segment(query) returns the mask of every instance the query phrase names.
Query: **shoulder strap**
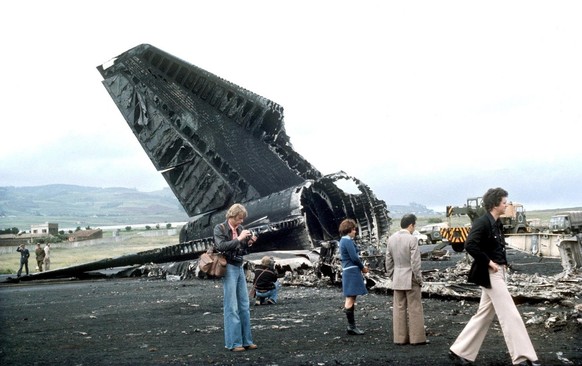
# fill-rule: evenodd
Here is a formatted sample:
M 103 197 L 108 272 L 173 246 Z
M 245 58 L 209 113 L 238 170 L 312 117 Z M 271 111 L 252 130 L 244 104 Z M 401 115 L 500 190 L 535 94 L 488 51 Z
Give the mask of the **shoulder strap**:
M 208 248 L 207 252 L 209 252 L 224 253 L 217 250 L 216 251 L 216 246 L 214 242 L 210 248 Z M 224 223 L 220 223 L 220 227 L 221 227 L 224 234 L 228 234 L 227 233 Z
M 263 271 L 257 276 L 253 282 L 253 286 L 256 287 L 256 283 L 257 283 L 259 278 L 266 272 L 272 272 L 267 269 L 263 269 Z

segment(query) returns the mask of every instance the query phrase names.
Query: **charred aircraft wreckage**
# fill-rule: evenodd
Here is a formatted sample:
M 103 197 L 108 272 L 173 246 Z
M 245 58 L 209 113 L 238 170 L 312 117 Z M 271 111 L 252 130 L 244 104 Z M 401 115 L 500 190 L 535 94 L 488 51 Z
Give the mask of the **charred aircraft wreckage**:
M 37 274 L 36 278 L 45 277 L 78 276 L 85 272 L 114 267 L 151 263 L 163 263 L 195 259 L 213 245 L 213 227 L 225 219 L 225 212 L 233 203 L 242 203 L 249 210 L 244 227 L 257 233 L 259 238 L 252 249 L 259 252 L 272 251 L 323 250 L 325 258 L 332 259 L 338 237 L 338 225 L 344 218 L 354 218 L 358 223 L 360 242 L 371 253 L 389 235 L 391 220 L 385 202 L 377 198 L 367 185 L 343 172 L 324 175 L 294 150 L 284 128 L 283 109 L 280 105 L 147 44 L 142 44 L 97 67 L 103 78 L 103 84 L 153 164 L 162 175 L 191 219 L 181 230 L 179 244 L 145 252 Z M 342 183 L 358 187 L 359 194 L 348 193 L 340 187 Z M 323 266 L 322 271 L 330 276 L 333 266 Z
M 157 170 L 161 173 L 191 219 L 181 230 L 179 244 L 129 255 L 33 274 L 20 280 L 90 276 L 90 272 L 113 268 L 132 266 L 126 275 L 165 276 L 180 279 L 198 275 L 196 270 L 197 258 L 213 245 L 213 227 L 224 220 L 226 210 L 234 203 L 243 203 L 249 212 L 244 226 L 258 234 L 258 240 L 252 248 L 255 253 L 277 252 L 277 270 L 284 273 L 287 284 L 305 284 L 328 276 L 335 284 L 341 279 L 341 266 L 337 250 L 338 226 L 342 219 L 353 218 L 358 222 L 359 235 L 356 239 L 362 251 L 362 256 L 372 270 L 367 277 L 369 287 L 381 292 L 387 291 L 392 286 L 384 274 L 384 253 L 386 240 L 390 233 L 391 219 L 385 202 L 377 198 L 367 185 L 343 172 L 324 175 L 293 149 L 284 127 L 282 106 L 147 44 L 142 44 L 97 67 L 103 78 L 103 84 Z M 444 272 L 426 271 L 427 280 L 423 286 L 423 293 L 458 298 L 479 298 L 478 289 L 465 283 L 468 266 L 464 260 Z M 557 301 L 556 296 L 568 298 L 582 289 L 582 280 L 558 277 L 537 278 L 534 288 L 543 282 L 547 292 L 534 291 L 519 296 L 531 299 Z M 433 251 L 422 259 L 447 260 L 449 252 L 437 253 Z M 347 182 L 358 187 L 359 193 L 349 193 L 341 188 Z M 518 276 L 516 288 L 528 288 Z M 254 266 L 252 259 L 246 265 Z

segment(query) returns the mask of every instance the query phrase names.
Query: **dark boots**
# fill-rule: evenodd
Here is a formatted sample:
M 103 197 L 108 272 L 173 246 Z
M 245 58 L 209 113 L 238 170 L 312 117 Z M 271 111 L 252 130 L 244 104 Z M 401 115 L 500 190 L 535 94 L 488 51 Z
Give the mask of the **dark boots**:
M 355 322 L 355 314 L 354 316 L 355 309 L 355 305 L 350 308 L 349 309 L 345 308 L 342 310 L 346 313 L 347 321 L 348 319 L 347 333 L 350 335 L 363 335 L 365 332 L 357 328 Z

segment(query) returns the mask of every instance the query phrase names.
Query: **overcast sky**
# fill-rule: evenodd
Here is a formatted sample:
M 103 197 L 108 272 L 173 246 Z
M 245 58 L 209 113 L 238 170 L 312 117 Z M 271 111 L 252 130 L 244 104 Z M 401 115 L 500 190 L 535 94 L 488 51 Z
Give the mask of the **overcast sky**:
M 295 150 L 326 175 L 341 170 L 363 181 L 390 206 L 415 202 L 442 211 L 447 204 L 462 205 L 468 197 L 480 196 L 490 187 L 500 186 L 509 190 L 511 200 L 523 203 L 527 209 L 535 209 L 582 206 L 582 3 L 575 1 L 225 1 L 95 1 L 4 1 L 0 6 L 0 32 L 2 39 L 0 186 L 31 186 L 60 183 L 100 187 L 128 187 L 150 192 L 168 186 L 139 144 L 102 84 L 97 66 L 141 43 L 148 43 L 275 102 L 285 109 L 285 126 Z

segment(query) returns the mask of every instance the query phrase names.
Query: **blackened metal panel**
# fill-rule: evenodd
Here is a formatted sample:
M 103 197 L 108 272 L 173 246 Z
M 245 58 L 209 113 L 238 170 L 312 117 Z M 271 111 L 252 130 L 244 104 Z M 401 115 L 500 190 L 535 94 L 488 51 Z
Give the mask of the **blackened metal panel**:
M 249 215 L 243 224 L 245 228 L 258 230 L 259 238 L 252 251 L 296 249 L 310 249 L 314 247 L 309 239 L 308 231 L 305 226 L 300 197 L 305 186 L 310 185 L 309 181 L 300 185 L 245 203 Z M 226 220 L 225 211 L 220 211 L 215 213 L 201 216 L 193 219 L 183 226 L 180 233 L 180 242 L 185 242 L 202 238 L 212 238 L 214 226 Z M 262 217 L 267 217 L 254 225 L 248 226 L 245 223 L 251 223 Z
M 145 44 L 136 47 L 118 56 L 111 65 L 97 67 L 104 79 L 103 83 L 142 146 L 158 170 L 162 171 L 164 177 L 190 216 L 226 207 L 235 202 L 247 202 L 301 183 L 305 180 L 318 178 L 322 175 L 299 154 L 294 151 L 284 130 L 283 109 L 277 104 L 151 46 Z
M 302 194 L 302 206 L 305 210 L 310 236 L 314 241 L 323 241 L 339 239 L 339 223 L 348 217 L 357 221 L 359 230 L 358 238 L 374 245 L 378 245 L 388 237 L 391 224 L 391 219 L 385 202 L 377 198 L 367 185 L 343 172 L 327 175 L 316 181 Z M 339 180 L 352 181 L 358 188 L 359 194 L 346 193 L 335 184 Z
M 343 172 L 325 176 L 315 181 L 308 180 L 302 184 L 246 203 L 245 206 L 249 214 L 245 222 L 252 222 L 266 215 L 269 230 L 260 233 L 255 250 L 312 249 L 319 246 L 320 242 L 339 239 L 339 223 L 348 217 L 357 221 L 359 230 L 359 240 L 369 246 L 380 247 L 389 235 L 391 220 L 385 203 L 377 198 L 365 184 Z M 214 226 L 225 220 L 225 211 L 219 211 L 192 220 L 183 227 L 180 234 L 180 241 L 184 242 L 201 238 L 212 238 Z M 361 190 L 359 194 L 346 193 L 334 183 L 341 179 L 351 181 Z

